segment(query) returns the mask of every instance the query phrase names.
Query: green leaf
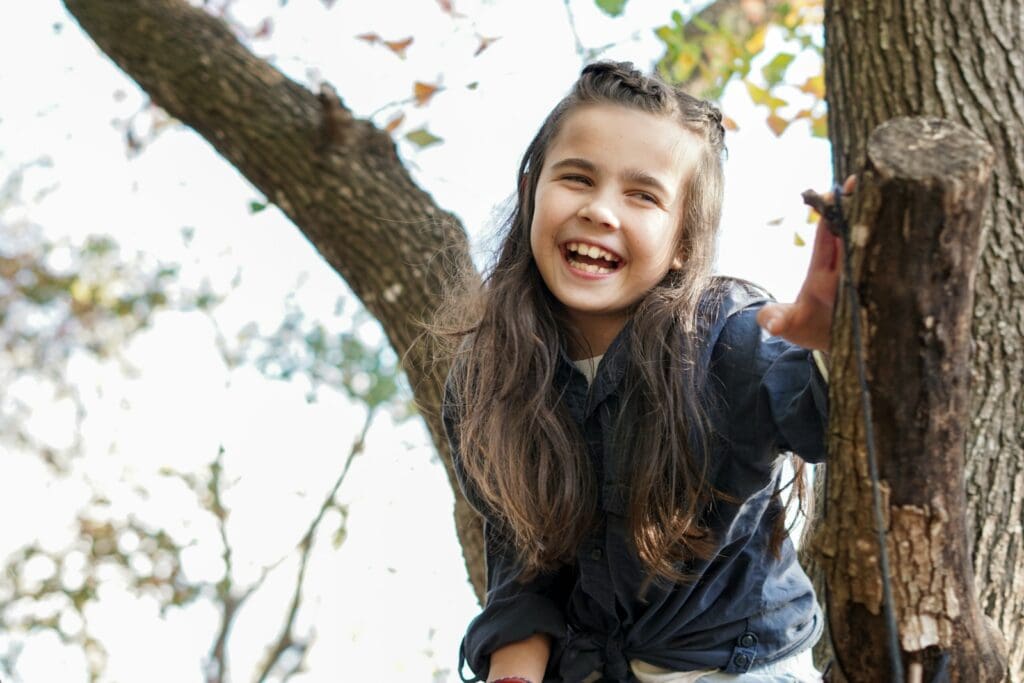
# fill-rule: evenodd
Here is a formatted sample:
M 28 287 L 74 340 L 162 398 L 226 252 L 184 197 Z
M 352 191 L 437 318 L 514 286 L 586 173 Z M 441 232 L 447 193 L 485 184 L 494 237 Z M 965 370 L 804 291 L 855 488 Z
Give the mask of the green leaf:
M 678 32 L 674 30 L 670 26 L 664 25 L 655 29 L 655 35 L 669 48 L 674 48 L 678 49 L 682 42 L 681 37 Z
M 789 66 L 795 59 L 795 55 L 787 52 L 781 52 L 774 57 L 767 65 L 763 67 L 762 73 L 768 85 L 773 86 L 779 84 L 783 80 L 786 71 Z
M 712 34 L 717 32 L 716 27 L 712 24 L 698 15 L 696 15 L 691 18 L 691 23 L 706 34 Z
M 752 100 L 755 104 L 767 106 L 772 113 L 778 108 L 787 104 L 785 100 L 772 95 L 769 90 L 764 89 L 746 80 L 745 84 Z
M 267 202 L 260 202 L 254 200 L 249 202 L 249 210 L 251 214 L 255 214 L 260 212 L 267 208 L 268 204 Z
M 405 138 L 418 147 L 422 149 L 443 141 L 443 139 L 431 133 L 424 128 L 420 128 L 406 134 Z
M 595 0 L 596 5 L 603 11 L 611 17 L 618 17 L 623 13 L 627 0 Z

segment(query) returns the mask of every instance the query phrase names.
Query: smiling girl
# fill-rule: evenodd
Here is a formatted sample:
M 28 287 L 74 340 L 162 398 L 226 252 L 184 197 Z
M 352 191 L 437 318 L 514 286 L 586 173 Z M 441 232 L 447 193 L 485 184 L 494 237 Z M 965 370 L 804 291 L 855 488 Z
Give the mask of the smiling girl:
M 795 304 L 772 304 L 757 287 L 711 274 L 722 201 L 723 130 L 719 110 L 625 64 L 603 62 L 586 67 L 570 94 L 554 107 L 525 153 L 518 176 L 518 200 L 506 226 L 498 256 L 479 289 L 463 302 L 464 330 L 445 392 L 444 419 L 463 493 L 485 520 L 488 587 L 486 606 L 467 630 L 460 655 L 460 674 L 467 662 L 478 680 L 514 682 L 671 681 L 807 681 L 820 679 L 810 660 L 810 649 L 823 630 L 820 608 L 785 530 L 780 492 L 782 455 L 791 451 L 814 463 L 825 456 L 826 385 L 810 349 L 827 350 L 837 273 L 835 241 L 820 224 L 809 275 Z

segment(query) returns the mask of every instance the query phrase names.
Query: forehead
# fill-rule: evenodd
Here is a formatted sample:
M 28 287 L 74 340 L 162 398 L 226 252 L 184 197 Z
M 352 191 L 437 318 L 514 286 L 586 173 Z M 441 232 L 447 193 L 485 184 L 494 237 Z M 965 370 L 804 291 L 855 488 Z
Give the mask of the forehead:
M 580 157 L 592 162 L 603 170 L 638 169 L 657 176 L 668 186 L 678 186 L 696 163 L 697 155 L 701 141 L 670 115 L 650 113 L 614 104 L 599 104 L 580 107 L 568 114 L 547 152 L 545 165 L 553 164 L 563 158 Z

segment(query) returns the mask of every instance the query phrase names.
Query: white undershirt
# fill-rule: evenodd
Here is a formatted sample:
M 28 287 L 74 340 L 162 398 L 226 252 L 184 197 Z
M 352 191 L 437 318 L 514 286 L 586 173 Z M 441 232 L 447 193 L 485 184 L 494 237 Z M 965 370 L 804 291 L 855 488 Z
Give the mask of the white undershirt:
M 573 361 L 575 366 L 583 373 L 587 380 L 589 386 L 593 381 L 596 375 L 597 369 L 604 354 L 590 358 Z

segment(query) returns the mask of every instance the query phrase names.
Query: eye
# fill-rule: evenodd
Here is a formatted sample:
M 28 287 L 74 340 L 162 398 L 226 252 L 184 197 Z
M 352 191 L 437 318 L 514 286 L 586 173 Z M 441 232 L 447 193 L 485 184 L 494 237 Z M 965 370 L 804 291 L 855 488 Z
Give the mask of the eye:
M 561 177 L 561 179 L 575 184 L 590 185 L 592 181 L 586 176 L 575 174 L 568 174 Z
M 654 204 L 660 204 L 658 198 L 651 194 L 643 191 L 634 192 L 634 196 L 638 198 L 644 202 Z

